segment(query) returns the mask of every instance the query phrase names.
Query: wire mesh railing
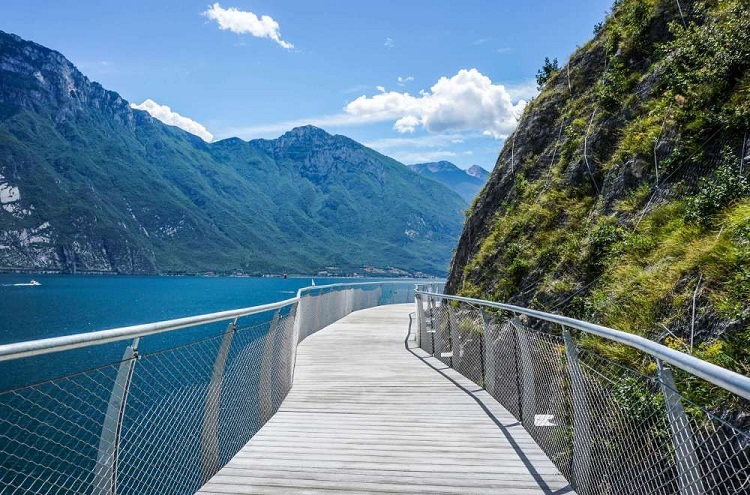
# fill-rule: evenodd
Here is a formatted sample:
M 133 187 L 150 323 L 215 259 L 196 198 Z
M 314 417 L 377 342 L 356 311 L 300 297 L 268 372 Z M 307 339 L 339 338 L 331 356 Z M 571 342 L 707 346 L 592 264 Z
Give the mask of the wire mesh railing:
M 748 378 L 628 334 L 574 320 L 507 305 L 445 295 L 418 289 L 416 339 L 419 347 L 485 389 L 519 421 L 580 495 L 635 494 L 750 494 L 750 436 L 742 420 L 750 409 L 750 382 Z M 730 411 L 708 411 L 680 393 L 669 365 L 678 373 L 701 376 L 709 387 L 731 390 L 734 408 L 741 411 L 733 416 Z M 627 365 L 606 358 L 583 344 L 585 338 L 602 338 L 639 349 L 637 364 Z
M 125 346 L 121 359 L 94 366 L 81 365 L 77 371 L 0 391 L 0 493 L 182 494 L 193 493 L 237 453 L 278 408 L 292 385 L 296 346 L 303 339 L 353 311 L 380 305 L 413 301 L 414 282 L 394 281 L 312 287 L 300 290 L 295 298 L 269 305 L 138 326 L 0 346 L 0 360 L 37 359 L 59 351 L 61 361 L 67 352 L 84 347 L 103 348 L 105 344 Z M 206 328 L 198 338 L 185 341 L 175 329 Z

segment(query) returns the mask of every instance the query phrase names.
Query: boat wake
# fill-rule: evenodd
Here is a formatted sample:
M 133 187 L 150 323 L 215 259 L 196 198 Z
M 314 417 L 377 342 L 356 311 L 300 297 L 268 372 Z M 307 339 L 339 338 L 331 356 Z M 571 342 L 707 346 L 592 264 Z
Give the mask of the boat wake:
M 6 287 L 11 287 L 32 286 L 41 286 L 41 283 L 38 282 L 34 280 L 29 281 L 31 282 L 26 283 L 6 284 L 1 284 L 1 286 Z

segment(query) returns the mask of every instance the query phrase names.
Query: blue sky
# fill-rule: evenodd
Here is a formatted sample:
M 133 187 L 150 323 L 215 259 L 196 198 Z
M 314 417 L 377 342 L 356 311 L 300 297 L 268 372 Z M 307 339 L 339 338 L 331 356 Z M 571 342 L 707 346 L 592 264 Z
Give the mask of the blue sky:
M 344 134 L 407 163 L 446 159 L 466 168 L 475 163 L 491 170 L 503 141 L 527 99 L 534 95 L 534 76 L 546 55 L 562 61 L 592 36 L 592 28 L 611 6 L 611 0 L 463 1 L 382 0 L 378 2 L 331 0 L 224 0 L 218 4 L 201 0 L 133 0 L 118 2 L 95 0 L 25 0 L 21 2 L 0 2 L 0 28 L 60 51 L 90 77 L 136 104 L 153 99 L 150 110 L 167 121 L 179 122 L 160 104 L 185 117 L 179 124 L 187 126 L 203 125 L 215 139 L 237 136 L 246 139 L 278 136 L 292 126 L 310 123 L 334 133 Z

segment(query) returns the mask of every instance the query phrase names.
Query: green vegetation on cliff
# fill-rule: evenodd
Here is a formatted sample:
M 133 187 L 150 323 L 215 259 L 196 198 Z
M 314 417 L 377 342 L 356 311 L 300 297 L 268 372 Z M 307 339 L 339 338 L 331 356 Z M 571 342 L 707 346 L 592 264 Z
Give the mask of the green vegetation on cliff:
M 452 265 L 448 289 L 466 295 L 516 303 L 589 320 L 645 336 L 747 375 L 750 369 L 750 179 L 750 4 L 742 0 L 713 1 L 617 0 L 608 18 L 596 30 L 594 39 L 576 51 L 566 66 L 550 74 L 540 94 L 528 106 L 513 139 L 508 139 L 487 186 L 468 213 L 464 231 Z M 605 356 L 630 363 L 636 358 L 624 349 L 591 341 Z

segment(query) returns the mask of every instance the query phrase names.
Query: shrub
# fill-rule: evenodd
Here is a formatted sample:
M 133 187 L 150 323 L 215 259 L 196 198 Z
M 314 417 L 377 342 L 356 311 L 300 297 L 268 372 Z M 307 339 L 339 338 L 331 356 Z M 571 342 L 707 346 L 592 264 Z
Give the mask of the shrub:
M 739 198 L 750 194 L 750 184 L 747 178 L 740 174 L 736 166 L 724 162 L 711 177 L 700 180 L 698 193 L 687 200 L 687 209 L 688 217 L 692 220 L 705 225 L 711 222 L 712 217 Z
M 546 56 L 544 63 L 541 69 L 537 73 L 536 78 L 538 89 L 541 90 L 551 77 L 556 74 L 560 70 L 557 58 L 553 59 L 552 61 Z

